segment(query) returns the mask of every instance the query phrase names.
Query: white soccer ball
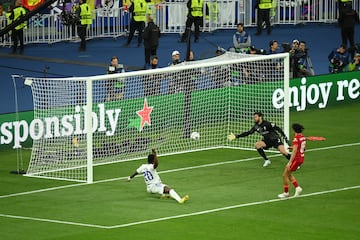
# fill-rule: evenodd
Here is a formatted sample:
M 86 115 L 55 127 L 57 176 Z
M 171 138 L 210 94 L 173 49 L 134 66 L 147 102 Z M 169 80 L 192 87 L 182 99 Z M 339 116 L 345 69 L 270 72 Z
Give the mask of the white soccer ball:
M 191 139 L 194 140 L 199 140 L 200 138 L 200 134 L 197 132 L 192 132 L 190 136 Z

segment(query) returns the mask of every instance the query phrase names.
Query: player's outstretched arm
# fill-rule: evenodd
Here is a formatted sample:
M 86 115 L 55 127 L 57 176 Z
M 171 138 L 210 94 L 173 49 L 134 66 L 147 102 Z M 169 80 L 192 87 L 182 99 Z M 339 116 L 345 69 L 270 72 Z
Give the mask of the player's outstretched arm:
M 237 138 L 245 137 L 254 133 L 255 132 L 255 128 L 253 127 L 248 131 L 244 132 L 240 134 L 236 134 L 230 133 L 232 134 L 228 135 L 228 139 L 231 141 L 236 139 Z
M 228 140 L 230 140 L 231 141 L 237 139 L 235 138 L 240 138 L 245 137 L 254 133 L 255 131 L 255 126 L 253 127 L 248 131 L 244 132 L 240 134 L 234 134 L 232 133 L 228 135 Z
M 132 175 L 127 178 L 127 181 L 131 181 L 137 174 L 138 176 L 138 172 L 136 170 Z
M 154 166 L 154 170 L 155 169 L 158 167 L 159 163 L 157 153 L 155 147 L 153 150 L 152 148 L 152 153 L 154 156 L 154 164 L 153 162 Z

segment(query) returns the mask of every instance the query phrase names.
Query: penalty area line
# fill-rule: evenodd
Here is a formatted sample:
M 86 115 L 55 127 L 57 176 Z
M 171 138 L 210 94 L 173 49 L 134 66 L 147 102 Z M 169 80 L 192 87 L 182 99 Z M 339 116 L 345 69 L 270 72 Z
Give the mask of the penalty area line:
M 146 220 L 128 223 L 116 225 L 109 226 L 93 224 L 83 223 L 68 221 L 52 219 L 40 218 L 34 217 L 4 214 L 0 213 L 0 217 L 6 218 L 26 220 L 33 221 L 51 223 L 84 227 L 103 229 L 111 229 L 124 228 L 139 225 L 177 219 L 188 217 L 201 215 L 234 209 L 251 206 L 260 205 L 282 201 L 291 200 L 297 198 L 302 198 L 320 195 L 350 190 L 359 189 L 360 185 L 348 187 L 341 188 L 328 190 L 316 192 L 301 195 L 297 197 L 292 197 L 285 199 L 273 199 L 246 203 L 235 205 L 217 208 L 195 212 L 165 217 Z
M 160 174 L 176 172 L 189 170 L 202 168 L 215 166 L 229 164 L 237 163 L 255 160 L 262 159 L 262 157 L 251 157 L 253 158 L 248 158 L 233 160 L 229 160 L 220 162 L 205 164 L 194 166 L 179 168 L 166 170 L 157 172 Z M 87 183 L 76 183 L 74 184 L 64 185 L 60 186 L 41 189 L 31 191 L 15 193 L 6 195 L 0 195 L 0 199 L 32 194 L 44 192 L 64 189 L 69 188 L 90 185 Z M 319 151 L 333 149 L 355 146 L 360 145 L 360 141 L 355 143 L 353 143 L 338 145 L 336 145 L 325 147 L 310 149 L 305 152 Z M 93 184 L 110 182 L 119 180 L 123 180 L 127 179 L 127 175 L 126 177 L 121 177 L 94 181 Z M 281 154 L 273 154 L 268 157 L 276 157 L 281 156 Z
M 92 224 L 82 223 L 67 221 L 51 219 L 41 218 L 24 216 L 12 215 L 8 214 L 4 214 L 0 213 L 0 217 L 16 219 L 27 220 L 42 222 L 52 223 L 68 225 L 72 225 L 84 227 L 99 228 L 103 229 L 107 229 L 109 227 L 100 225 Z
M 112 229 L 129 227 L 139 225 L 150 223 L 165 221 L 169 220 L 182 218 L 201 215 L 223 211 L 234 209 L 251 206 L 260 205 L 277 202 L 282 201 L 291 200 L 297 198 L 303 198 L 320 195 L 338 192 L 351 190 L 360 188 L 360 184 L 356 186 L 346 187 L 342 188 L 322 191 L 310 193 L 308 194 L 304 194 L 297 197 L 290 197 L 286 199 L 278 199 L 280 198 L 261 201 L 246 203 L 235 205 L 225 207 L 217 208 L 206 210 L 190 213 L 171 216 L 167 217 L 159 218 L 152 219 L 129 223 L 111 226 L 105 227 L 108 229 Z

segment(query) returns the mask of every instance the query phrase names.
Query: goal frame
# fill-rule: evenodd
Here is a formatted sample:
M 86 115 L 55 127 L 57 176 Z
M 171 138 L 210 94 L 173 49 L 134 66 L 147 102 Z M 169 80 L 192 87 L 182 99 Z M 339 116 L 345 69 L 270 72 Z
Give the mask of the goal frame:
M 289 123 L 290 119 L 289 114 L 289 100 L 290 98 L 289 93 L 290 61 L 289 53 L 278 53 L 280 54 L 266 55 L 255 55 L 248 57 L 220 61 L 196 63 L 189 65 L 180 65 L 155 69 L 113 74 L 112 73 L 111 78 L 118 78 L 137 77 L 152 74 L 157 74 L 168 73 L 170 71 L 174 72 L 198 68 L 221 66 L 248 62 L 252 62 L 276 59 L 283 59 L 284 69 L 283 67 L 284 75 L 283 83 L 284 97 L 284 107 L 283 105 L 284 117 L 283 121 L 284 127 L 283 132 L 289 137 Z M 93 175 L 93 167 L 97 165 L 102 165 L 116 163 L 117 161 L 106 163 L 94 164 L 93 159 L 93 144 L 92 121 L 92 117 L 87 117 L 85 121 L 86 141 L 86 150 L 87 154 L 86 161 L 86 166 L 87 176 L 86 183 L 90 184 L 94 182 Z M 91 116 L 93 105 L 93 81 L 109 80 L 109 75 L 100 75 L 98 76 L 64 78 L 46 78 L 46 81 L 57 81 L 61 80 L 78 81 L 86 82 L 86 101 L 85 116 Z M 204 148 L 186 151 L 181 151 L 170 153 L 160 154 L 159 156 L 169 155 L 213 149 L 224 148 L 235 148 L 225 145 L 221 146 Z M 27 174 L 24 176 L 33 177 L 46 178 L 55 179 L 55 178 L 39 176 L 32 174 Z M 136 160 L 140 158 L 131 158 L 120 162 L 127 161 Z M 25 83 L 31 81 L 32 78 L 26 77 Z M 229 116 L 228 118 L 228 132 L 230 127 Z M 68 179 L 57 179 L 60 180 L 70 180 Z M 231 108 L 229 100 L 229 109 Z M 75 181 L 74 179 L 69 181 Z

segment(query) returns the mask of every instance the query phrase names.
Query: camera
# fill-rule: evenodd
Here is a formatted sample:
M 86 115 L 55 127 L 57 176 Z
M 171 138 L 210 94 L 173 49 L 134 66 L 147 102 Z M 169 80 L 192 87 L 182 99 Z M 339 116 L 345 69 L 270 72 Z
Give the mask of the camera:
M 118 71 L 116 67 L 112 65 L 109 65 L 108 70 L 108 74 L 113 74 L 118 73 Z
M 342 64 L 340 60 L 336 58 L 333 58 L 333 68 L 332 72 L 334 73 L 338 73 L 343 71 L 342 66 Z
M 286 53 L 286 52 L 290 52 L 291 48 L 290 44 L 288 43 L 282 43 L 283 52 Z
M 266 55 L 266 49 L 265 51 L 262 47 L 261 49 L 257 49 L 256 52 L 256 54 L 265 55 Z

